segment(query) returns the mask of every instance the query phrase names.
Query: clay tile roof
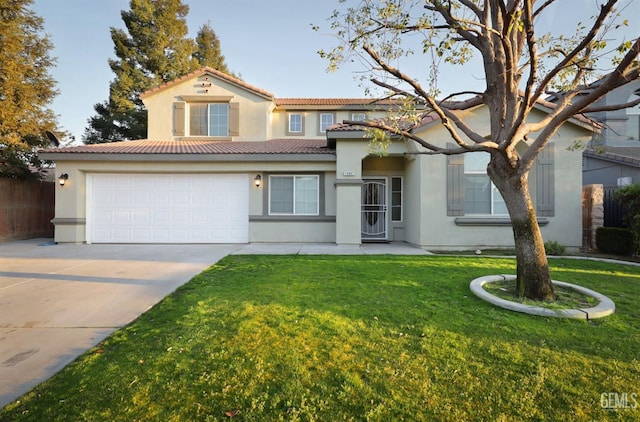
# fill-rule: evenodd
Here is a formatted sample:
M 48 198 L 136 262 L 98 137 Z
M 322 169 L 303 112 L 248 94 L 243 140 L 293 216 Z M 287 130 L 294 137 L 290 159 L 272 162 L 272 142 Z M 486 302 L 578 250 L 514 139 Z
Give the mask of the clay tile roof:
M 386 123 L 390 125 L 397 125 L 398 128 L 402 130 L 408 130 L 417 128 L 432 122 L 438 119 L 438 117 L 435 113 L 431 113 L 425 117 L 419 122 L 416 124 L 404 119 L 402 119 L 397 122 L 393 122 L 388 119 L 376 120 L 379 122 Z M 352 124 L 340 123 L 332 126 L 327 129 L 327 131 L 334 132 L 361 131 L 364 131 L 367 126 Z
M 244 142 L 192 140 L 174 141 L 154 141 L 146 140 L 124 141 L 90 145 L 44 149 L 40 153 L 66 153 L 73 154 L 77 153 L 102 154 L 330 154 L 336 151 L 327 148 L 326 139 L 275 139 L 267 141 Z
M 640 167 L 640 147 L 618 147 L 607 146 L 597 149 L 588 148 L 584 150 L 584 155 L 595 158 L 618 163 L 624 164 L 635 167 Z
M 384 106 L 401 104 L 401 101 L 392 100 L 388 99 L 380 100 L 373 98 L 277 98 L 275 101 L 277 106 L 302 106 L 306 105 L 311 106 L 365 106 L 386 105 Z
M 203 74 L 208 73 L 220 79 L 253 92 L 261 96 L 273 99 L 273 94 L 267 91 L 249 84 L 241 80 L 226 74 L 210 67 L 203 67 L 171 81 L 157 86 L 146 91 L 140 94 L 140 98 L 144 98 L 155 93 L 194 77 L 203 75 Z

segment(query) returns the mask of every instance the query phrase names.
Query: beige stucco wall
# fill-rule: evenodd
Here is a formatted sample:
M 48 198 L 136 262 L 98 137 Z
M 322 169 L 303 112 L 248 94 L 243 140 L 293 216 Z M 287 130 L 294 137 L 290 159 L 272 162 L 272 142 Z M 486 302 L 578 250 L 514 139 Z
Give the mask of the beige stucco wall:
M 329 108 L 321 109 L 324 107 L 315 107 L 311 110 L 285 109 L 278 108 L 273 111 L 272 118 L 272 134 L 273 138 L 325 138 L 325 134 L 319 132 L 320 124 L 320 113 L 333 113 L 335 116 L 335 123 L 341 123 L 345 120 L 350 120 L 353 113 L 361 113 L 361 110 L 338 110 Z M 301 113 L 304 117 L 304 134 L 287 135 L 288 121 L 288 115 L 291 113 Z M 367 116 L 372 119 L 386 117 L 385 111 L 368 111 Z
M 249 229 L 250 242 L 265 243 L 276 243 L 280 242 L 301 243 L 336 243 L 336 226 L 335 222 L 321 222 L 289 221 L 287 222 L 251 222 Z
M 239 103 L 240 124 L 239 135 L 232 139 L 238 141 L 262 141 L 272 138 L 271 130 L 270 113 L 274 106 L 273 101 L 258 95 L 220 79 L 208 76 L 213 81 L 210 87 L 202 88 L 202 83 L 205 83 L 204 76 L 189 79 L 162 89 L 142 99 L 148 110 L 148 140 L 167 140 L 188 139 L 188 136 L 175 136 L 173 124 L 174 102 L 179 101 L 184 101 L 184 96 L 219 97 L 233 97 L 228 101 Z M 185 112 L 186 117 L 185 128 L 187 135 L 189 118 L 187 106 Z
M 447 191 L 446 168 L 446 156 L 417 155 L 416 165 L 408 167 L 408 179 L 412 181 L 406 196 L 420 195 L 419 207 L 408 207 L 411 213 L 419 209 L 419 225 L 406 236 L 408 241 L 429 249 L 462 249 L 492 247 L 513 247 L 513 233 L 510 226 L 464 226 L 456 225 L 456 217 L 447 216 L 446 199 Z M 544 217 L 550 222 L 541 228 L 544 240 L 555 240 L 568 247 L 575 249 L 581 247 L 582 240 L 581 213 L 581 177 L 582 155 L 580 151 L 568 151 L 567 147 L 576 139 L 588 139 L 591 133 L 572 124 L 565 124 L 553 138 L 555 147 L 554 170 L 555 198 L 554 216 Z M 468 124 L 481 133 L 489 133 L 487 109 L 480 109 L 467 116 Z M 424 131 L 423 135 L 436 145 L 445 146 L 450 140 L 448 133 L 438 124 Z M 535 167 L 529 174 L 530 190 L 535 205 L 536 189 Z M 422 174 L 422 179 L 418 183 L 413 177 Z M 538 118 L 542 115 L 535 111 L 532 118 Z M 416 221 L 416 216 L 412 215 L 408 218 L 412 222 Z M 412 197 L 411 201 L 419 201 Z
M 244 173 L 249 175 L 249 230 L 251 242 L 335 242 L 341 244 L 361 244 L 361 187 L 363 178 L 374 176 L 384 177 L 403 176 L 403 222 L 390 225 L 390 240 L 401 240 L 430 249 L 448 249 L 494 247 L 509 247 L 513 245 L 513 235 L 510 227 L 456 225 L 456 217 L 448 217 L 446 205 L 446 157 L 410 154 L 419 150 L 414 142 L 394 141 L 387 150 L 388 158 L 372 158 L 363 163 L 368 154 L 368 141 L 359 136 L 344 136 L 336 142 L 337 161 L 312 162 L 308 161 L 182 161 L 184 156 L 167 162 L 147 161 L 154 157 L 145 157 L 137 161 L 109 161 L 107 156 L 100 157 L 102 161 L 57 161 L 57 173 L 69 173 L 69 179 L 64 188 L 56 187 L 55 241 L 60 242 L 85 242 L 86 194 L 87 173 Z M 581 153 L 565 149 L 576 139 L 587 139 L 590 132 L 568 123 L 554 136 L 555 152 L 555 215 L 547 218 L 549 223 L 541 229 L 545 240 L 555 240 L 569 247 L 578 248 L 581 244 Z M 324 174 L 324 215 L 316 221 L 290 219 L 286 221 L 268 220 L 265 210 L 267 189 L 253 187 L 253 179 L 256 174 L 266 175 L 281 172 L 292 174 L 313 172 Z M 448 134 L 439 124 L 424 129 L 422 135 L 431 142 L 444 146 L 451 140 Z M 481 133 L 488 131 L 486 111 L 476 109 L 468 115 L 468 122 Z M 535 168 L 530 175 L 531 197 L 535 198 Z
M 57 160 L 57 173 L 66 173 L 70 176 L 64 187 L 56 186 L 55 229 L 54 241 L 62 243 L 82 243 L 86 241 L 87 191 L 87 183 L 88 175 L 97 173 L 156 174 L 179 173 L 184 174 L 204 173 L 208 174 L 221 173 L 241 173 L 249 175 L 249 217 L 264 215 L 264 199 L 267 194 L 264 187 L 256 188 L 252 179 L 258 174 L 282 172 L 284 167 L 288 173 L 298 173 L 315 172 L 324 174 L 325 190 L 323 199 L 325 206 L 325 215 L 329 218 L 336 214 L 335 190 L 335 163 L 331 161 L 323 162 L 282 162 L 264 161 L 242 162 L 214 162 L 175 161 L 161 162 L 135 161 L 63 161 Z M 301 233 L 292 233 L 289 226 L 284 231 L 282 222 L 251 222 L 250 227 L 250 242 L 263 241 L 303 241 L 297 239 L 302 238 Z M 335 240 L 335 230 L 329 221 L 297 223 L 297 227 L 304 227 L 309 235 L 307 242 L 326 242 Z

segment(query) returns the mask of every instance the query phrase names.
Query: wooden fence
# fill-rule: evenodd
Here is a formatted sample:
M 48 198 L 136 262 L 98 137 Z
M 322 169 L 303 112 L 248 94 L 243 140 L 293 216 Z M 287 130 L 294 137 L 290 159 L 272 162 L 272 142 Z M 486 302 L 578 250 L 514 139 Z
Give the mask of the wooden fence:
M 53 226 L 51 221 L 54 217 L 55 199 L 55 186 L 53 182 L 26 181 L 0 178 L 0 241 L 34 238 L 39 237 L 53 237 Z
M 604 227 L 627 227 L 627 222 L 624 220 L 629 211 L 625 207 L 614 200 L 614 192 L 621 188 L 618 186 L 604 186 L 603 189 L 604 194 L 603 198 L 604 216 Z

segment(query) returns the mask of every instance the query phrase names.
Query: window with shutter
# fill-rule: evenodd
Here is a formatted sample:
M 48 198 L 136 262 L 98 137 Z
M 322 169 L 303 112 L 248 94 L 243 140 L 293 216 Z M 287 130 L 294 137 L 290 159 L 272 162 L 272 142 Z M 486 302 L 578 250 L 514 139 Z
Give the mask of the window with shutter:
M 554 216 L 555 211 L 554 207 L 555 203 L 554 160 L 555 152 L 555 147 L 553 143 L 549 143 L 540 153 L 536 160 L 536 212 L 539 217 L 545 217 Z
M 459 154 L 460 155 L 451 155 L 447 156 L 447 216 L 460 216 L 464 215 L 464 156 Z M 450 149 L 454 144 L 448 144 Z
M 174 121 L 174 136 L 185 136 L 185 102 L 180 101 L 174 103 L 174 115 L 173 113 Z
M 239 103 L 229 101 L 234 97 L 226 96 L 192 96 L 188 95 L 181 98 L 185 101 L 174 102 L 174 136 L 180 136 L 214 138 L 227 138 L 239 136 L 240 119 L 239 112 Z

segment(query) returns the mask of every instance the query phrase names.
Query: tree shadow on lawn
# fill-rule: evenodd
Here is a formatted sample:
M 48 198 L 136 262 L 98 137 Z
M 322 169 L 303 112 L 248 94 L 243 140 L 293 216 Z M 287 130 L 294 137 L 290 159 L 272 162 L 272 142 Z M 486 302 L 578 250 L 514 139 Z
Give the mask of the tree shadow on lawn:
M 634 358 L 627 351 L 633 348 L 640 330 L 634 298 L 638 297 L 640 277 L 629 267 L 599 263 L 583 263 L 570 260 L 553 260 L 551 273 L 561 275 L 558 279 L 591 288 L 610 297 L 617 304 L 616 314 L 601 320 L 585 321 L 531 316 L 497 308 L 475 297 L 469 290 L 469 281 L 481 275 L 515 273 L 515 262 L 510 259 L 443 257 L 407 257 L 385 256 L 366 257 L 316 256 L 271 256 L 245 258 L 236 257 L 228 258 L 193 280 L 185 289 L 197 289 L 203 296 L 203 306 L 214 308 L 222 301 L 233 301 L 238 307 L 242 302 L 258 306 L 276 304 L 303 313 L 311 310 L 361 322 L 368 326 L 384 326 L 387 330 L 418 338 L 424 335 L 424 331 L 437 330 L 452 332 L 473 339 L 509 341 L 596 356 L 605 359 L 613 358 L 627 361 Z
M 319 256 L 229 256 L 196 277 L 132 323 L 117 332 L 16 404 L 11 414 L 47 415 L 58 411 L 58 420 L 92 418 L 104 420 L 202 420 L 238 408 L 248 420 L 269 415 L 274 421 L 297 411 L 326 421 L 370 415 L 372 420 L 502 420 L 544 419 L 543 415 L 558 420 L 589 410 L 583 420 L 604 419 L 598 399 L 603 391 L 634 391 L 640 372 L 636 358 L 638 329 L 630 323 L 631 302 L 623 301 L 619 313 L 594 323 L 528 316 L 496 308 L 470 294 L 469 282 L 477 276 L 513 272 L 514 260 L 481 258 L 368 256 L 363 257 Z M 615 301 L 620 291 L 637 298 L 638 283 L 620 280 L 615 271 L 633 275 L 623 267 L 597 267 L 591 282 L 615 287 L 605 292 Z M 563 268 L 577 273 L 593 267 L 568 263 Z

